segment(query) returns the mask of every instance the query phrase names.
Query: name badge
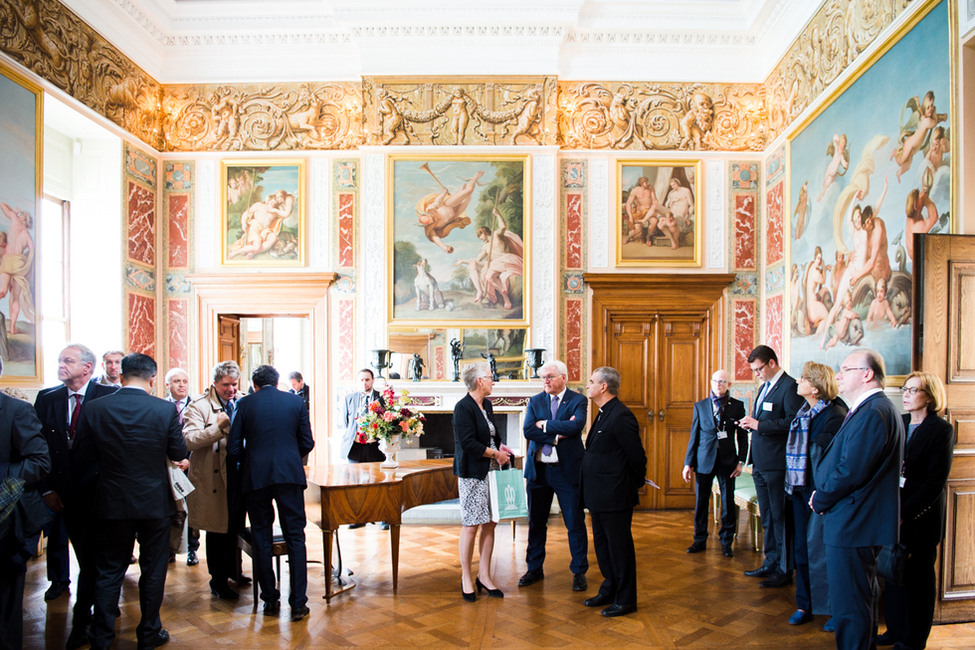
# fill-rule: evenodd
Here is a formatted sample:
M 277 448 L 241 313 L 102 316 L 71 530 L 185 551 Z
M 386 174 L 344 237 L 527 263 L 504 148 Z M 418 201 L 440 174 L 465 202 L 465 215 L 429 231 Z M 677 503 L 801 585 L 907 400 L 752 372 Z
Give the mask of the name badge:
M 772 411 L 774 405 L 770 402 L 763 402 L 762 406 L 762 410 L 765 411 Z
M 899 484 L 902 489 L 905 486 L 906 482 L 906 477 L 902 476 L 900 476 L 899 479 Z
M 723 440 L 728 438 L 728 435 L 726 431 L 722 430 L 718 430 L 717 433 L 717 439 L 719 440 Z

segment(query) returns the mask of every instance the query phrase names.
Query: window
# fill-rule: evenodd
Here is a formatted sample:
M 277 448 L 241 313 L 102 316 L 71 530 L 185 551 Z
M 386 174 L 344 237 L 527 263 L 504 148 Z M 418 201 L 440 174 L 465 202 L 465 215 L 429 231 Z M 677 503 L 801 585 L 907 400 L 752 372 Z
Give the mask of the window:
M 69 340 L 70 334 L 69 321 L 68 250 L 69 202 L 46 195 L 42 201 L 41 216 L 37 228 L 38 238 L 37 251 L 38 287 L 40 295 L 40 332 L 43 354 L 42 382 L 46 385 L 57 384 L 57 354 Z

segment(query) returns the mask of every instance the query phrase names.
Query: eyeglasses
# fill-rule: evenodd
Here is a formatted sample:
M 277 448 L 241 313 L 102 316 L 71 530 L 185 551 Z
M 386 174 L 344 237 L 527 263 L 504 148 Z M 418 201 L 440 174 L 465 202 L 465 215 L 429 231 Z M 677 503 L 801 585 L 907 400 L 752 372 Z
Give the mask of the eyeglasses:
M 541 375 L 540 378 L 544 381 L 549 381 L 557 379 L 560 375 L 554 374 L 548 374 L 544 375 Z
M 908 396 L 914 396 L 919 392 L 926 393 L 925 389 L 918 387 L 905 387 L 907 386 L 901 388 L 902 394 Z
M 757 375 L 758 374 L 769 364 L 771 360 L 767 361 L 759 367 L 757 368 L 751 368 L 752 372 Z
M 712 384 L 721 385 L 727 385 L 729 382 L 725 380 L 713 380 L 712 378 L 711 382 Z

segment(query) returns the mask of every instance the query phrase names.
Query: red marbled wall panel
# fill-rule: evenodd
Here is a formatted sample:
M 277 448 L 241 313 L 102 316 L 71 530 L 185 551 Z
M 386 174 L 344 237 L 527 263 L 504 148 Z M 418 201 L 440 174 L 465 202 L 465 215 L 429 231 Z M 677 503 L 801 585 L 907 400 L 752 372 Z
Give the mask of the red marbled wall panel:
M 783 202 L 784 182 L 779 182 L 766 194 L 766 264 L 771 265 L 783 261 L 784 249 L 784 213 Z
M 354 268 L 354 225 L 355 203 L 355 194 L 350 192 L 338 193 L 338 267 L 343 268 Z
M 167 266 L 171 269 L 184 269 L 189 267 L 189 194 L 171 194 L 167 196 L 168 204 L 167 245 L 166 254 L 168 258 Z
M 169 299 L 167 303 L 167 314 L 168 364 L 166 368 L 166 373 L 170 369 L 176 367 L 186 368 L 188 363 L 188 328 L 187 323 L 188 303 L 187 299 Z
M 154 192 L 129 181 L 128 186 L 127 214 L 128 219 L 127 246 L 128 256 L 131 260 L 150 266 L 155 266 L 155 197 Z
M 438 345 L 435 349 L 435 370 L 434 379 L 443 381 L 445 372 L 444 363 L 444 348 Z
M 765 307 L 765 344 L 772 348 L 781 359 L 783 352 L 783 294 L 766 298 Z
M 582 209 L 584 196 L 580 193 L 566 193 L 566 269 L 581 269 L 583 264 L 582 246 L 583 234 L 583 216 Z
M 733 270 L 755 270 L 757 266 L 756 241 L 756 195 L 738 193 L 733 196 L 734 205 L 733 226 Z
M 583 303 L 581 299 L 566 299 L 566 325 L 565 336 L 566 356 L 565 361 L 568 371 L 568 380 L 573 382 L 582 380 L 582 315 Z
M 338 306 L 339 317 L 338 322 L 338 368 L 339 380 L 350 381 L 354 379 L 354 299 L 339 299 Z
M 750 382 L 754 380 L 747 357 L 755 346 L 756 336 L 756 301 L 752 299 L 736 299 L 732 301 L 733 327 L 733 363 L 732 376 L 734 381 L 743 381 Z
M 146 354 L 155 358 L 155 329 L 156 311 L 155 299 L 129 292 L 127 297 L 128 311 L 128 351 Z

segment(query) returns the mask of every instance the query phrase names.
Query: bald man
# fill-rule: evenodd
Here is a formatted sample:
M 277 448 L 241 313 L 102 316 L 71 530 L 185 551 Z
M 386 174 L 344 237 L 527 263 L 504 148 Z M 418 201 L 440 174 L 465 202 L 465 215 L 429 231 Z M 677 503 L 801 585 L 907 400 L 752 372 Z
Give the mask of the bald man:
M 747 432 L 736 423 L 747 414 L 742 401 L 729 397 L 730 375 L 726 370 L 718 370 L 711 376 L 709 396 L 694 405 L 691 431 L 682 475 L 686 484 L 691 481 L 692 474 L 696 474 L 695 495 L 694 541 L 686 553 L 697 553 L 705 550 L 708 536 L 708 521 L 709 499 L 714 479 L 718 479 L 721 492 L 722 515 L 719 536 L 725 557 L 733 557 L 732 543 L 734 539 L 737 511 L 734 501 L 735 478 L 741 474 L 748 450 Z

